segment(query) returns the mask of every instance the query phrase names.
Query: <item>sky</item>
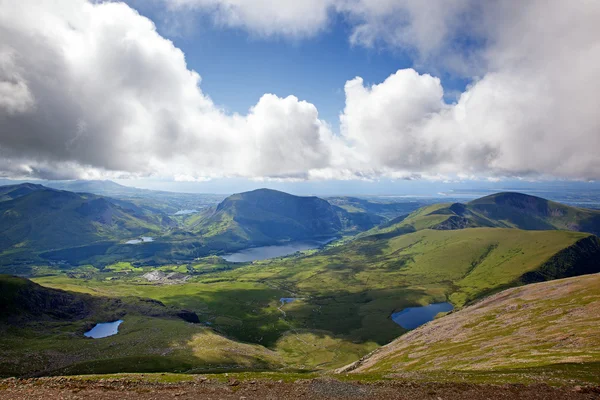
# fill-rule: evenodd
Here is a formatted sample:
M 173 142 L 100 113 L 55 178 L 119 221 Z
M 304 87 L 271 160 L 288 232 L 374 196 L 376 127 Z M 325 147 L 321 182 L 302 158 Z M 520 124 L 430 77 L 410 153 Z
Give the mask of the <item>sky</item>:
M 600 3 L 592 0 L 532 0 L 527 2 L 459 0 L 134 0 L 124 2 L 91 0 L 0 0 L 0 177 L 12 179 L 109 179 L 140 187 L 234 192 L 247 187 L 274 186 L 302 192 L 308 188 L 337 188 L 345 192 L 399 193 L 450 182 L 468 182 L 597 181 L 600 177 L 600 78 Z

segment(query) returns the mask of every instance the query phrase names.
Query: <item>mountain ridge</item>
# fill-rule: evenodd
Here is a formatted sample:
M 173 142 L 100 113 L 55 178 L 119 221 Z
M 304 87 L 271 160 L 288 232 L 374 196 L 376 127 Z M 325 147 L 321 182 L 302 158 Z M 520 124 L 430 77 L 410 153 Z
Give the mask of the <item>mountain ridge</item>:
M 424 229 L 451 230 L 479 227 L 514 228 L 528 230 L 567 230 L 600 235 L 600 210 L 587 209 L 570 206 L 533 196 L 515 192 L 501 192 L 464 203 L 440 203 L 423 207 L 404 217 L 400 217 L 385 224 L 363 233 L 359 236 L 404 234 Z

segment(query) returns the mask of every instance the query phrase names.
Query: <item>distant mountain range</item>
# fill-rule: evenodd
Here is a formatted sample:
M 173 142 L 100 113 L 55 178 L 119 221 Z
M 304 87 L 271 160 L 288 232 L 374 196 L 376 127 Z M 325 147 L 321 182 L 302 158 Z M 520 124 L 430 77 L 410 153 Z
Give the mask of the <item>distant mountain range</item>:
M 215 206 L 205 204 L 200 213 L 176 217 L 163 210 L 175 208 L 167 197 L 126 197 L 113 198 L 87 193 L 87 189 L 111 191 L 139 191 L 110 182 L 73 182 L 69 184 L 77 193 L 28 183 L 0 187 L 0 262 L 6 265 L 46 260 L 65 260 L 70 263 L 91 262 L 101 263 L 105 256 L 112 254 L 107 260 L 126 258 L 142 261 L 167 262 L 171 260 L 183 260 L 260 245 L 269 245 L 292 241 L 320 239 L 363 232 L 358 237 L 392 237 L 424 229 L 451 230 L 479 227 L 514 228 L 529 230 L 570 230 L 600 234 L 600 211 L 573 207 L 518 193 L 500 193 L 466 203 L 439 204 L 423 207 L 409 214 L 389 220 L 386 216 L 394 216 L 403 208 L 397 205 L 377 203 L 351 198 L 335 198 L 338 206 L 318 197 L 302 197 L 267 189 L 262 189 L 230 196 Z M 155 237 L 155 242 L 137 246 L 124 247 L 122 242 L 142 235 Z
M 65 191 L 28 183 L 0 187 L 0 259 L 6 264 L 27 264 L 41 259 L 72 262 L 101 262 L 105 255 L 107 261 L 123 257 L 140 260 L 188 259 L 221 251 L 229 251 L 256 245 L 332 237 L 347 232 L 357 232 L 369 229 L 386 220 L 383 216 L 361 212 L 349 212 L 317 197 L 302 197 L 265 189 L 230 196 L 215 207 L 205 206 L 201 213 L 176 218 L 163 211 L 165 197 L 157 198 L 151 196 L 143 198 L 125 196 L 123 190 L 135 193 L 139 189 L 125 188 L 113 182 L 71 182 L 67 186 L 78 192 Z M 123 240 L 132 239 L 142 235 L 153 236 L 157 241 L 143 245 L 123 247 Z M 89 193 L 88 190 L 121 193 L 118 199 Z
M 98 195 L 111 197 L 114 199 L 124 200 L 154 212 L 172 215 L 181 210 L 200 210 L 217 204 L 225 198 L 225 195 L 209 194 L 179 193 L 174 192 L 143 189 L 121 185 L 115 182 L 108 180 L 71 180 L 69 181 L 44 181 L 44 187 L 80 193 L 89 193 Z M 0 181 L 8 184 L 7 186 L 27 185 L 42 186 L 42 185 L 25 182 L 17 181 L 13 184 L 8 181 Z

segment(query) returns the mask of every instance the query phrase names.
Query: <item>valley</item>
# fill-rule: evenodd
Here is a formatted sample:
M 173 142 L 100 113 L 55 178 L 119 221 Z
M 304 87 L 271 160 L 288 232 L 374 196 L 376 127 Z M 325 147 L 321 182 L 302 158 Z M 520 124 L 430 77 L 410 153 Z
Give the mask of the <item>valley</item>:
M 586 287 L 600 271 L 600 239 L 592 233 L 597 232 L 600 212 L 572 207 L 529 196 L 507 193 L 469 202 L 426 205 L 405 215 L 394 215 L 404 207 L 337 199 L 338 207 L 318 198 L 300 198 L 272 191 L 259 191 L 235 196 L 205 211 L 177 216 L 172 222 L 148 210 L 131 214 L 131 210 L 106 198 L 97 209 L 88 205 L 105 198 L 33 187 L 18 193 L 12 188 L 0 204 L 9 216 L 21 202 L 34 202 L 41 195 L 57 198 L 61 207 L 50 208 L 43 220 L 26 220 L 53 226 L 82 209 L 91 211 L 86 229 L 91 235 L 90 243 L 74 248 L 54 249 L 57 244 L 29 239 L 23 248 L 37 256 L 27 261 L 13 259 L 16 237 L 29 235 L 15 225 L 4 231 L 8 243 L 0 270 L 23 278 L 0 277 L 7 296 L 0 298 L 0 376 L 28 376 L 166 372 L 195 374 L 273 371 L 304 376 L 330 374 L 336 370 L 378 379 L 396 375 L 433 376 L 440 380 L 457 378 L 494 382 L 501 378 L 496 373 L 521 368 L 531 369 L 522 380 L 535 379 L 542 370 L 574 362 L 582 363 L 571 375 L 586 384 L 594 381 L 587 371 L 599 362 L 588 348 L 596 345 L 583 340 L 581 349 L 589 358 L 579 358 L 572 352 L 554 352 L 551 358 L 530 349 L 532 363 L 503 356 L 504 364 L 495 364 L 476 352 L 471 356 L 482 361 L 447 366 L 434 357 L 447 358 L 464 347 L 440 343 L 448 354 L 419 357 L 424 367 L 409 365 L 399 370 L 370 361 L 383 357 L 385 362 L 405 357 L 385 353 L 399 336 L 402 341 L 445 321 L 478 321 L 461 325 L 465 335 L 489 320 L 487 314 L 473 317 L 470 310 L 508 293 L 557 282 L 572 277 Z M 54 297 L 69 298 L 88 305 L 78 313 L 56 314 L 47 309 L 8 314 L 25 296 L 19 287 L 27 288 L 26 296 L 51 305 Z M 122 320 L 116 333 L 96 339 L 83 336 L 96 324 Z M 595 301 L 580 290 L 551 301 Z M 114 217 L 109 223 L 97 219 L 109 209 Z M 570 335 L 576 341 L 588 331 L 575 329 Z M 499 338 L 514 334 L 515 329 L 492 334 Z M 596 323 L 591 320 L 576 320 L 577 327 Z M 552 326 L 554 319 L 540 320 L 542 326 Z M 307 219 L 306 210 L 314 210 L 314 221 Z M 511 355 L 516 350 L 516 346 L 504 344 Z M 420 307 L 429 314 L 414 314 Z M 104 246 L 107 237 L 116 240 Z

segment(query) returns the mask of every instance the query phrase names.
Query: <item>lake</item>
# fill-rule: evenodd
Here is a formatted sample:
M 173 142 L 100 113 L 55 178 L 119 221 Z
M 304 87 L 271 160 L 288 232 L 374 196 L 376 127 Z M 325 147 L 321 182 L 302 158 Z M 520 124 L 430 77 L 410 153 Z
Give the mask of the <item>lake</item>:
M 105 323 L 99 323 L 95 325 L 92 329 L 84 333 L 84 336 L 89 337 L 96 339 L 103 338 L 115 335 L 118 333 L 118 328 L 123 321 L 118 319 L 117 321 Z
M 436 303 L 421 307 L 412 307 L 404 309 L 402 311 L 391 314 L 392 320 L 403 328 L 408 329 L 414 329 L 428 322 L 433 320 L 436 315 L 441 312 L 447 312 L 453 310 L 453 305 L 447 302 L 443 303 Z
M 198 212 L 198 210 L 192 209 L 184 209 L 186 210 L 181 210 L 177 211 L 174 215 L 186 215 L 196 213 Z
M 127 241 L 126 244 L 138 244 L 143 243 L 152 242 L 155 240 L 151 237 L 140 237 L 139 239 L 135 239 Z
M 301 251 L 321 248 L 326 244 L 336 239 L 331 237 L 330 239 L 319 241 L 304 241 L 292 242 L 282 245 L 264 246 L 245 249 L 234 253 L 222 256 L 222 258 L 229 262 L 239 263 L 248 262 L 286 256 Z

